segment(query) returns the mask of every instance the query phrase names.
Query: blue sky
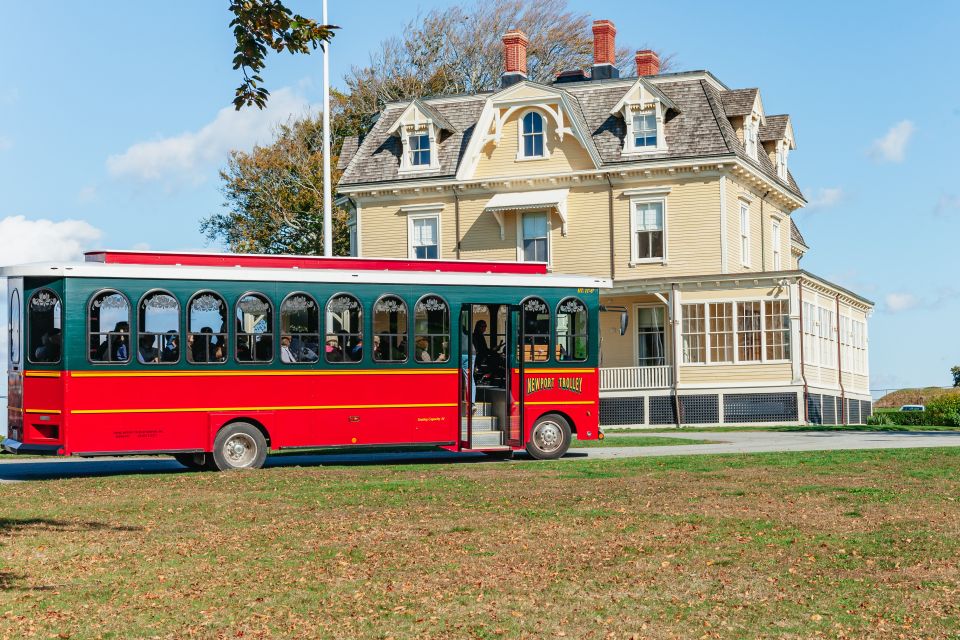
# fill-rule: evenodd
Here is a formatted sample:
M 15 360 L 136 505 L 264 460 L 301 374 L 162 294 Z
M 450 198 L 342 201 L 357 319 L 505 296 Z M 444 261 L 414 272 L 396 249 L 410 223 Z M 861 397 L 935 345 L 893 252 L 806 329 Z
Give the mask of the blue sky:
M 960 284 L 954 251 L 960 234 L 960 187 L 955 151 L 960 135 L 960 87 L 947 75 L 960 19 L 960 3 L 924 2 L 921 10 L 906 10 L 902 3 L 738 3 L 647 3 L 638 15 L 635 3 L 573 0 L 570 7 L 616 22 L 618 44 L 674 52 L 676 69 L 708 69 L 732 88 L 759 86 L 767 113 L 791 113 L 799 147 L 790 155 L 791 168 L 812 206 L 794 217 L 812 248 L 801 266 L 878 302 L 870 324 L 872 387 L 949 384 L 948 367 L 960 363 L 960 344 L 954 328 L 960 316 Z M 320 102 L 321 57 L 272 56 L 264 76 L 275 97 L 268 112 L 234 114 L 229 103 L 240 76 L 229 67 L 233 49 L 226 0 L 168 0 L 164 2 L 3 2 L 0 56 L 5 62 L 0 101 L 0 263 L 72 256 L 87 247 L 197 249 L 206 246 L 197 226 L 199 219 L 217 211 L 221 202 L 217 173 L 229 149 L 267 140 L 271 124 Z M 451 2 L 330 2 L 330 20 L 343 27 L 332 46 L 331 78 L 336 86 L 352 64 L 363 64 L 377 44 L 419 13 Z M 291 1 L 293 8 L 319 18 L 320 1 Z

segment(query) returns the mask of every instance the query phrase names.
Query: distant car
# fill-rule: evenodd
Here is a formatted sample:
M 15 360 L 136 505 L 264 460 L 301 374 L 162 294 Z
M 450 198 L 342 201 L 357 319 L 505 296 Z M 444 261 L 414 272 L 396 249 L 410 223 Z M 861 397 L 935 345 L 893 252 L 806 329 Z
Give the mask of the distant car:
M 925 405 L 919 404 L 909 404 L 901 406 L 900 410 L 901 412 L 916 411 L 925 411 Z

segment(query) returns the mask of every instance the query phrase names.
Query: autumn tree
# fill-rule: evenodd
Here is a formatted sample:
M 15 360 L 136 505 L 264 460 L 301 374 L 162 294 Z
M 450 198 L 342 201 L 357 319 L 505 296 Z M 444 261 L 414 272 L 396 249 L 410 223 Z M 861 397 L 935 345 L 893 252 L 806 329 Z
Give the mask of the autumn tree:
M 953 387 L 960 387 L 960 366 L 953 366 L 950 371 L 952 375 L 953 379 Z
M 211 216 L 201 222 L 201 231 L 211 240 L 224 242 L 233 252 L 250 253 L 274 253 L 321 254 L 323 247 L 322 128 L 319 117 L 309 116 L 276 126 L 274 142 L 266 146 L 257 146 L 250 152 L 232 151 L 226 168 L 220 171 L 225 211 Z M 334 207 L 334 255 L 348 255 L 349 247 L 345 212 Z M 335 170 L 333 177 L 334 182 L 340 177 Z

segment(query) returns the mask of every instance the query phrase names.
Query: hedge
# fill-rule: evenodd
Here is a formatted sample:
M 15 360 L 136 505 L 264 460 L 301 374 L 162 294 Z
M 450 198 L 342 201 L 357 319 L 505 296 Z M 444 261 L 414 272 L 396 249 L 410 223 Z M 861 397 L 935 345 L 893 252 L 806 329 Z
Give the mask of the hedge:
M 872 425 L 882 425 L 886 424 L 890 425 L 907 426 L 930 426 L 935 424 L 932 420 L 931 412 L 929 411 L 914 411 L 888 412 L 876 413 L 868 418 L 867 424 Z

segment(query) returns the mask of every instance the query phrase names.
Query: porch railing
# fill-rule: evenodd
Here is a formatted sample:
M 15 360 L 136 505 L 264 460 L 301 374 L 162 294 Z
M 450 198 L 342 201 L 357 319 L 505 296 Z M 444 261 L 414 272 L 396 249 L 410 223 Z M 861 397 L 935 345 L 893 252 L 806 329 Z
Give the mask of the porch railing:
M 666 388 L 671 386 L 673 382 L 672 367 L 668 365 L 666 366 L 622 367 L 600 368 L 600 391 Z

